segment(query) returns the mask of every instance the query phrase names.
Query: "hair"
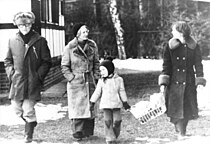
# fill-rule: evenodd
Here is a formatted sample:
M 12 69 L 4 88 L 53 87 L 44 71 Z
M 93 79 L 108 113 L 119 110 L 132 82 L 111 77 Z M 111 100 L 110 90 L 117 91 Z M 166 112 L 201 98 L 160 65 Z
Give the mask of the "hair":
M 175 27 L 175 28 L 178 32 L 182 33 L 184 38 L 188 38 L 190 36 L 191 32 L 191 28 L 188 23 L 187 25 L 187 22 L 183 21 L 182 21 L 178 21 L 172 24 L 172 28 Z
M 73 35 L 76 37 L 78 33 L 78 32 L 82 26 L 86 26 L 85 23 L 76 23 L 73 27 L 72 32 L 73 30 Z
M 104 59 L 107 60 L 108 60 L 112 62 L 113 61 L 113 57 L 109 56 L 108 56 Z
M 31 23 L 35 23 L 35 16 L 33 12 L 19 12 L 15 14 L 13 20 L 14 25 L 16 25 L 16 20 L 21 19 L 19 18 L 23 19 L 21 18 L 27 18 L 31 20 Z
M 110 57 L 106 58 L 108 59 L 103 60 L 100 64 L 100 66 L 104 66 L 107 70 L 108 72 L 108 76 L 111 74 L 113 74 L 115 69 L 114 63 L 111 61 L 114 60 Z

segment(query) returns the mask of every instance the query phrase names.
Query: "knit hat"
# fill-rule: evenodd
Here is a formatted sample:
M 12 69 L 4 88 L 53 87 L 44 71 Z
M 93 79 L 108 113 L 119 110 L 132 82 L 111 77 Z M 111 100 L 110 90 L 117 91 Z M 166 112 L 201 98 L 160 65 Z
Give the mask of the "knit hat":
M 76 37 L 79 30 L 83 25 L 86 25 L 83 23 L 78 23 L 74 25 L 73 30 L 73 35 Z
M 104 66 L 107 70 L 108 71 L 108 75 L 112 74 L 113 73 L 114 73 L 115 68 L 113 63 L 111 59 L 107 59 L 103 61 L 100 63 L 100 66 Z

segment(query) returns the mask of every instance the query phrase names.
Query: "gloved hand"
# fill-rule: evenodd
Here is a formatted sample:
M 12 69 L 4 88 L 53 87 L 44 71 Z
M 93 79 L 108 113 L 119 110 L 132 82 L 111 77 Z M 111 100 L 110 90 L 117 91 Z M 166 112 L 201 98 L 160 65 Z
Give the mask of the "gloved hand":
M 91 102 L 90 103 L 90 111 L 94 111 L 94 109 L 95 103 Z
M 123 102 L 123 106 L 125 110 L 127 110 L 131 108 L 131 107 L 127 102 Z

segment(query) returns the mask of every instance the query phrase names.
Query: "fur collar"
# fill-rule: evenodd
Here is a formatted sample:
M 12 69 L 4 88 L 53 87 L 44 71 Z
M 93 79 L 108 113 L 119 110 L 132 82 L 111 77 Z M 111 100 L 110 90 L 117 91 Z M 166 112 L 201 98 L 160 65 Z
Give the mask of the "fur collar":
M 92 56 L 90 55 L 94 55 L 94 53 L 96 46 L 94 41 L 90 39 L 88 39 L 83 49 L 82 49 L 78 43 L 78 41 L 75 37 L 74 39 L 70 41 L 67 45 L 67 46 L 69 49 L 73 49 L 73 53 L 77 56 L 85 60 L 86 60 L 90 57 Z
M 190 36 L 187 40 L 186 39 L 184 43 L 181 43 L 181 41 L 179 39 L 175 38 L 170 39 L 169 42 L 169 48 L 171 49 L 175 49 L 180 46 L 184 44 L 187 44 L 188 48 L 193 49 L 195 49 L 197 44 L 196 45 L 196 41 L 191 37 Z
M 68 43 L 68 46 L 71 48 L 77 47 L 78 45 L 78 39 L 77 41 L 76 37 Z M 88 39 L 86 43 L 87 44 L 91 47 L 95 47 L 95 42 L 93 41 L 94 40 Z

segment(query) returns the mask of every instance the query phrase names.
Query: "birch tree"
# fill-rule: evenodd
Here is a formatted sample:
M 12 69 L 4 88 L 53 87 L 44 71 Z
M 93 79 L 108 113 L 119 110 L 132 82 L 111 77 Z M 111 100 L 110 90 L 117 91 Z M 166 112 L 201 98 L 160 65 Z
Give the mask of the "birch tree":
M 118 54 L 120 59 L 126 59 L 126 55 L 125 51 L 124 42 L 123 34 L 124 32 L 121 26 L 121 23 L 119 17 L 119 13 L 117 11 L 117 4 L 116 0 L 109 0 L 109 8 L 113 24 L 114 25 L 116 38 L 118 50 Z

